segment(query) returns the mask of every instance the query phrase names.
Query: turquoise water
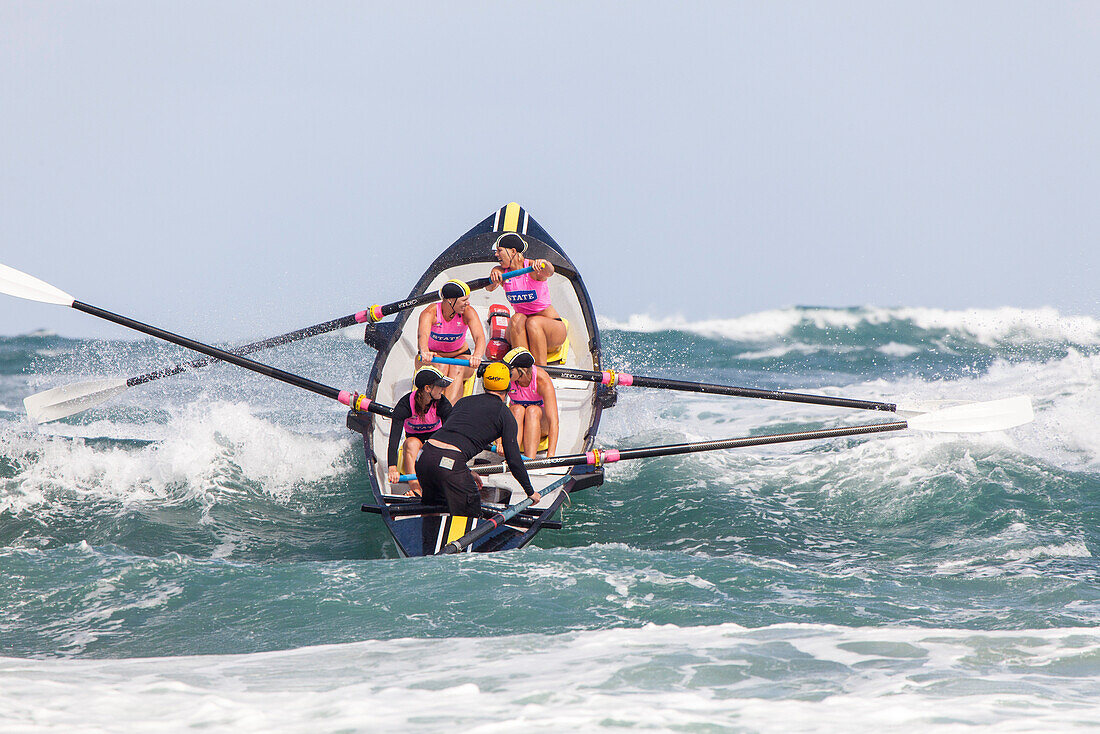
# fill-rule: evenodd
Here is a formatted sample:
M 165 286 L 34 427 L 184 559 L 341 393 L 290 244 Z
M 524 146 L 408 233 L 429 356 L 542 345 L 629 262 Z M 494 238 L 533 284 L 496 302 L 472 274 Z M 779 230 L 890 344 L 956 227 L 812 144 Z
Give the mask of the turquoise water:
M 1100 320 L 1043 310 L 791 309 L 707 322 L 639 318 L 603 324 L 607 366 L 640 374 L 894 401 L 983 400 L 1025 393 L 1035 400 L 1036 422 L 1007 432 L 967 436 L 915 432 L 628 462 L 609 467 L 604 486 L 574 495 L 561 531 L 545 531 L 524 551 L 457 558 L 400 559 L 380 520 L 357 509 L 369 496 L 361 447 L 343 427 L 343 406 L 224 364 L 135 388 L 92 412 L 36 429 L 26 421 L 20 400 L 30 393 L 81 380 L 135 375 L 177 361 L 184 353 L 146 341 L 82 341 L 41 334 L 0 340 L 0 730 L 112 731 L 196 727 L 297 731 L 498 731 L 518 725 L 537 731 L 643 729 L 676 731 L 967 730 L 1039 731 L 1100 723 L 1100 530 Z M 601 427 L 600 444 L 620 448 L 887 420 L 882 414 L 624 387 Z M 341 334 L 262 353 L 263 361 L 343 389 L 363 382 L 374 352 Z

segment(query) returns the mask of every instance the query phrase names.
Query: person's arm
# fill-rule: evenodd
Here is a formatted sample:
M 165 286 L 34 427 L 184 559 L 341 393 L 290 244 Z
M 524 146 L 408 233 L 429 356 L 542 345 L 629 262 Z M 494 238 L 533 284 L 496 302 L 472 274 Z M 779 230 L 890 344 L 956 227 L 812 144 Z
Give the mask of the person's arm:
M 431 363 L 433 355 L 428 346 L 428 341 L 434 319 L 434 313 L 435 305 L 433 304 L 422 310 L 418 320 L 417 343 L 418 352 L 421 356 L 421 363 L 426 364 Z
M 398 449 L 403 432 L 405 420 L 411 416 L 411 411 L 408 404 L 408 394 L 395 405 L 391 421 L 387 457 L 387 467 L 397 467 L 398 461 Z
M 453 406 L 449 399 L 444 396 L 439 399 L 437 403 L 437 407 L 436 411 L 441 423 L 445 423 L 450 414 L 453 409 Z
M 482 323 L 476 310 L 473 306 L 468 305 L 463 315 L 463 318 L 474 338 L 474 344 L 471 355 L 469 358 L 470 366 L 476 369 L 484 357 L 486 346 L 486 341 L 484 329 Z
M 490 273 L 491 284 L 487 285 L 484 289 L 488 292 L 495 291 L 503 282 L 502 276 L 505 271 L 502 267 L 498 265 L 493 268 Z
M 531 276 L 532 278 L 539 281 L 547 281 L 555 272 L 554 266 L 548 260 L 542 259 L 537 259 L 531 262 L 533 269 Z
M 535 494 L 528 473 L 524 464 L 524 458 L 519 448 L 517 439 L 518 425 L 510 410 L 502 402 L 501 407 L 501 418 L 503 425 L 501 436 L 506 462 L 509 469 L 529 497 Z
M 546 459 L 555 456 L 559 430 L 559 422 L 558 407 L 556 399 L 556 391 L 551 376 L 542 370 L 539 369 L 537 391 L 543 400 L 543 412 L 547 418 L 548 426 Z

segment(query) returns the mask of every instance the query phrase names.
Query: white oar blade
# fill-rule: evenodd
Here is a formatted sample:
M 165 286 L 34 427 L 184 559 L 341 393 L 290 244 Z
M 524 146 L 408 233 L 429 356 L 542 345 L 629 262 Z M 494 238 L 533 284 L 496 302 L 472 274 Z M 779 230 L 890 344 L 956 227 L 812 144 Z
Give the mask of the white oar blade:
M 24 405 L 30 418 L 37 423 L 44 423 L 57 420 L 74 415 L 103 403 L 128 388 L 125 378 L 114 379 L 85 382 L 59 387 L 32 395 L 24 399 Z
M 19 298 L 67 306 L 71 306 L 75 299 L 70 295 L 34 277 L 5 265 L 0 264 L 0 292 Z
M 923 414 L 908 420 L 908 426 L 913 429 L 929 431 L 967 433 L 1004 430 L 1031 422 L 1035 418 L 1030 398 L 1022 396 L 992 401 L 970 403 Z
M 927 400 L 914 403 L 897 403 L 896 411 L 899 415 L 908 416 L 919 415 L 961 405 L 969 404 L 973 401 L 959 400 Z

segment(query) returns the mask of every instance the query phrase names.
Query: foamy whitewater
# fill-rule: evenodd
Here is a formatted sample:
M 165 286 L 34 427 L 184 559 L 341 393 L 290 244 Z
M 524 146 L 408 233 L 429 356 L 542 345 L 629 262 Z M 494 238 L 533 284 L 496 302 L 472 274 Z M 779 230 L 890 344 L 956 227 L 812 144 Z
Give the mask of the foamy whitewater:
M 69 340 L 44 331 L 0 341 L 0 732 L 259 731 L 711 731 L 1052 731 L 1100 726 L 1100 436 L 1100 319 L 1038 310 L 832 309 L 799 307 L 723 320 L 636 317 L 602 321 L 606 366 L 644 375 L 910 403 L 1032 396 L 1037 420 L 1007 432 L 962 436 L 910 432 L 628 462 L 609 466 L 605 485 L 573 495 L 560 531 L 544 531 L 524 551 L 402 560 L 379 519 L 358 509 L 370 496 L 361 444 L 345 427 L 342 405 L 224 364 L 135 388 L 87 414 L 35 428 L 22 413 L 25 395 L 76 381 L 135 375 L 182 360 L 184 352 L 148 341 Z M 886 414 L 622 387 L 618 405 L 604 414 L 599 444 L 621 448 L 890 420 Z M 353 334 L 322 337 L 259 354 L 260 360 L 342 389 L 361 386 L 375 355 Z

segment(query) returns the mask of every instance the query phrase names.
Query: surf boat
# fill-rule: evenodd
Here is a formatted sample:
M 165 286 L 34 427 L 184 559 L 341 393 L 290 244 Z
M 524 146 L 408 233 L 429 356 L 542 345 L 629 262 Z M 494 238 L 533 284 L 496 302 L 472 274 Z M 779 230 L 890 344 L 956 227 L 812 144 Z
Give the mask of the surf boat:
M 502 233 L 517 232 L 528 242 L 527 259 L 543 258 L 553 263 L 556 273 L 548 282 L 552 303 L 568 326 L 568 339 L 562 350 L 548 356 L 548 362 L 564 368 L 601 370 L 600 336 L 589 295 L 577 268 L 550 235 L 517 203 L 509 203 L 473 227 L 436 258 L 411 291 L 409 299 L 437 291 L 449 279 L 471 280 L 487 277 L 496 263 L 494 243 Z M 403 556 L 433 555 L 526 496 L 509 473 L 485 476 L 482 497 L 484 518 L 449 516 L 445 506 L 424 504 L 420 498 L 405 498 L 408 484 L 387 482 L 387 452 L 391 421 L 381 416 L 351 411 L 346 422 L 349 429 L 361 434 L 374 502 L 362 505 L 364 511 L 380 514 Z M 530 477 L 534 488 L 545 496 L 470 546 L 466 551 L 491 552 L 523 547 L 543 528 L 561 528 L 561 521 L 552 519 L 571 493 L 603 483 L 603 467 L 579 466 L 531 470 Z M 373 402 L 391 406 L 412 389 L 420 308 L 402 310 L 394 321 L 366 325 L 364 340 L 378 352 L 370 374 L 366 395 Z M 602 410 L 615 404 L 614 388 L 555 377 L 559 415 L 558 455 L 583 453 L 593 449 Z M 488 321 L 491 307 L 508 308 L 503 288 L 494 291 L 473 290 L 470 301 L 482 319 Z M 472 459 L 472 464 L 499 464 L 504 460 L 492 451 L 484 451 Z M 465 383 L 463 395 L 481 391 L 480 379 L 472 378 Z

